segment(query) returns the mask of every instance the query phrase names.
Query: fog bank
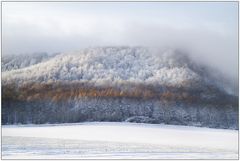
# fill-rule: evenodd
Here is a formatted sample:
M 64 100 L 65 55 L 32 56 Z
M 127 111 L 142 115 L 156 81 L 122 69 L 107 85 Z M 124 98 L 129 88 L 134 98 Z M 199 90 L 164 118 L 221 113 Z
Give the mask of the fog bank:
M 78 2 L 72 3 L 50 2 L 44 3 L 38 2 L 3 2 L 3 20 L 2 24 L 3 30 L 2 41 L 2 51 L 3 55 L 10 54 L 16 54 L 38 52 L 47 52 L 51 53 L 72 51 L 87 47 L 98 46 L 146 46 L 158 48 L 168 48 L 179 49 L 186 52 L 197 61 L 202 62 L 220 70 L 225 76 L 237 83 L 238 73 L 238 23 L 237 2 L 162 2 L 148 3 L 112 2 L 104 3 Z

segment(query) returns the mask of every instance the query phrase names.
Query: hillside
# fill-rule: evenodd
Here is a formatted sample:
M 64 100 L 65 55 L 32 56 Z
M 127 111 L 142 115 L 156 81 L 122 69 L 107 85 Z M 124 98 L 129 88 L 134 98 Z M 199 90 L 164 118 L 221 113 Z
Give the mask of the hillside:
M 175 50 L 157 50 L 141 47 L 98 47 L 85 49 L 77 52 L 59 54 L 45 61 L 14 70 L 2 72 L 3 95 L 4 123 L 29 122 L 39 123 L 50 122 L 76 122 L 89 120 L 98 121 L 122 121 L 130 117 L 132 121 L 139 120 L 143 122 L 161 123 L 192 125 L 226 128 L 237 128 L 237 123 L 238 107 L 237 96 L 231 95 L 232 93 L 226 80 L 216 71 L 208 67 L 194 62 L 191 58 L 179 51 Z M 16 117 L 14 113 L 17 110 L 22 112 L 20 117 Z M 26 117 L 31 113 L 33 118 Z
M 3 55 L 2 60 L 2 71 L 8 71 L 13 70 L 20 69 L 31 66 L 35 64 L 36 64 L 47 61 L 48 60 L 58 54 L 50 54 L 52 55 L 45 53 L 30 53 L 32 54 L 28 54 L 12 55 Z
M 177 86 L 182 85 L 186 82 L 206 81 L 210 82 L 211 77 L 207 78 L 206 75 L 209 75 L 209 71 L 202 66 L 195 64 L 185 55 L 177 51 L 172 50 L 168 50 L 160 52 L 152 51 L 150 49 L 141 47 L 107 47 L 103 48 L 90 48 L 77 52 L 60 54 L 49 60 L 42 63 L 32 63 L 24 66 L 28 67 L 3 73 L 3 83 L 10 82 L 18 83 L 29 82 L 34 82 L 65 81 L 90 81 L 99 84 L 107 82 L 112 84 L 126 81 L 134 83 L 156 84 L 173 85 Z M 32 58 L 27 60 L 16 59 L 19 61 L 13 65 L 16 67 L 22 60 L 24 65 L 26 61 L 31 62 L 40 56 L 35 56 Z M 15 61 L 15 59 L 9 62 Z M 214 75 L 214 72 L 210 74 Z M 5 67 L 7 63 L 3 67 Z

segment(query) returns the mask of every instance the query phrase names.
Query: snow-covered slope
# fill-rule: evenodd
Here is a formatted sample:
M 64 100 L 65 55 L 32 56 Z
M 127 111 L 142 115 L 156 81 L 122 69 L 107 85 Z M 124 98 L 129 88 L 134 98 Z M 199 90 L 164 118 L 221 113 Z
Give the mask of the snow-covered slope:
M 3 55 L 2 60 L 2 71 L 7 71 L 19 69 L 31 66 L 39 63 L 44 62 L 50 59 L 56 55 L 58 54 L 50 54 L 52 55 L 45 53 L 31 53 L 33 54 L 29 54 L 11 55 Z
M 62 159 L 237 159 L 238 155 L 238 134 L 237 130 L 226 130 L 203 128 L 180 126 L 142 124 L 120 123 L 104 123 L 99 123 L 64 124 L 58 125 L 43 125 L 37 126 L 35 125 L 3 126 L 2 132 L 3 138 L 3 150 L 2 154 L 4 159 L 33 159 L 40 158 L 51 159 L 49 158 Z
M 3 84 L 10 83 L 14 83 L 43 82 L 66 81 L 86 81 L 94 83 L 97 85 L 107 84 L 108 85 L 126 82 L 161 85 L 182 86 L 193 86 L 192 83 L 198 82 L 198 85 L 205 83 L 217 86 L 220 88 L 227 89 L 229 93 L 231 93 L 223 78 L 218 75 L 216 71 L 211 70 L 211 69 L 193 62 L 188 56 L 177 51 L 169 49 L 161 51 L 143 47 L 98 47 L 94 48 L 90 48 L 70 53 L 63 53 L 45 61 L 45 56 L 40 56 L 41 59 L 34 58 L 25 60 L 20 63 L 16 63 L 27 68 L 17 69 L 21 67 L 16 67 L 17 70 L 6 71 L 2 73 L 2 80 Z M 15 59 L 3 66 L 4 70 L 9 69 L 9 64 L 15 60 Z M 16 58 L 16 61 L 21 62 L 21 59 Z M 15 65 L 10 69 L 15 69 Z
M 177 85 L 189 81 L 195 81 L 200 79 L 198 74 L 189 68 L 189 64 L 181 59 L 185 56 L 180 56 L 172 50 L 163 51 L 162 53 L 156 54 L 149 49 L 140 47 L 135 47 L 131 48 L 127 47 L 107 47 L 105 48 L 90 48 L 77 52 L 61 54 L 45 62 L 30 66 L 30 67 L 22 69 L 5 72 L 3 74 L 3 82 L 15 82 L 22 83 L 28 81 L 36 81 L 43 82 L 60 80 L 65 81 L 81 80 L 82 81 L 91 81 L 96 83 L 128 81 L 138 83 L 152 83 L 173 85 Z

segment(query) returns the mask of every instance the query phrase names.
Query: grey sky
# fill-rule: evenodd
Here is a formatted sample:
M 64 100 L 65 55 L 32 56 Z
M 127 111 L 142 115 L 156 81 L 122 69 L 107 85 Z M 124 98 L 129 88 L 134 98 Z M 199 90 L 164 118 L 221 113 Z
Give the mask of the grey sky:
M 37 52 L 63 52 L 75 50 L 91 46 L 120 45 L 140 45 L 158 47 L 164 47 L 181 48 L 189 52 L 196 59 L 204 62 L 216 67 L 230 77 L 237 78 L 238 72 L 238 7 L 237 2 L 154 2 L 150 3 L 142 2 L 100 2 L 96 3 L 90 2 L 25 2 L 3 2 L 3 17 L 2 26 L 3 32 L 2 39 L 3 43 L 2 54 L 15 54 Z

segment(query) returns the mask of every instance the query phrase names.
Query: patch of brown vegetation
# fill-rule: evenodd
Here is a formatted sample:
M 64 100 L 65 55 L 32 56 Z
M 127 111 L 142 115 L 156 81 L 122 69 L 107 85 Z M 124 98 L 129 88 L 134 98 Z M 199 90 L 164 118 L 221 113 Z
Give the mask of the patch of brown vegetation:
M 161 87 L 157 86 L 153 86 L 140 84 L 124 84 L 120 86 L 112 87 L 114 86 L 95 86 L 89 83 L 67 83 L 56 82 L 52 83 L 26 83 L 18 87 L 17 85 L 13 84 L 4 85 L 2 88 L 3 93 L 2 98 L 4 100 L 20 100 L 25 101 L 44 100 L 61 101 L 65 101 L 71 99 L 79 99 L 82 97 L 107 97 L 116 98 L 123 97 L 127 98 L 150 99 L 155 98 L 168 101 L 179 100 L 192 101 L 196 99 L 195 96 L 191 95 L 187 92 L 182 89 L 175 90 L 175 88 L 168 86 Z

